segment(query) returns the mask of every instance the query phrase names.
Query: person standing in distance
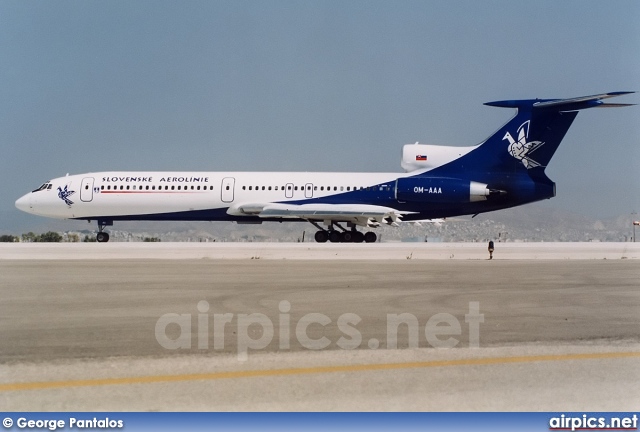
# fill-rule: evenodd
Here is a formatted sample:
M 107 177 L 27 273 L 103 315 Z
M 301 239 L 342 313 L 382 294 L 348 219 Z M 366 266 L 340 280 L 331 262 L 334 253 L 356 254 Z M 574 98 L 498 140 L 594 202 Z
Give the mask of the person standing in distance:
M 488 244 L 488 250 L 490 255 L 490 259 L 491 261 L 492 257 L 494 249 L 494 243 L 491 239 Z

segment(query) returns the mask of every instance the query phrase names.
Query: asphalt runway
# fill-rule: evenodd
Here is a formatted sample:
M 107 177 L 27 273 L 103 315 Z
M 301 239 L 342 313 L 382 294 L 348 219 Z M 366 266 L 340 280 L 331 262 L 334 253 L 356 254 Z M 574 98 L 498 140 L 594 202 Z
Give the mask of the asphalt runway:
M 432 410 L 634 410 L 640 401 L 640 325 L 640 266 L 636 260 L 294 260 L 131 259 L 85 260 L 0 260 L 0 410 Z

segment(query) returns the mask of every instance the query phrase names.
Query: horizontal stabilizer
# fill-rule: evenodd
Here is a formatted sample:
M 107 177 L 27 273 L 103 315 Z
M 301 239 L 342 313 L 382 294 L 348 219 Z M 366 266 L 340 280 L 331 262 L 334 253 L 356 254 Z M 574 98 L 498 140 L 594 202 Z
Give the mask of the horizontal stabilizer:
M 566 99 L 545 99 L 513 100 L 499 101 L 484 103 L 488 106 L 527 109 L 551 109 L 554 111 L 575 111 L 583 109 L 598 107 L 620 107 L 629 106 L 635 104 L 610 104 L 602 102 L 602 100 L 614 97 L 635 93 L 630 91 L 616 92 Z
M 598 104 L 597 108 L 608 108 L 623 107 L 634 106 L 638 104 L 619 103 L 603 103 L 599 105 Z

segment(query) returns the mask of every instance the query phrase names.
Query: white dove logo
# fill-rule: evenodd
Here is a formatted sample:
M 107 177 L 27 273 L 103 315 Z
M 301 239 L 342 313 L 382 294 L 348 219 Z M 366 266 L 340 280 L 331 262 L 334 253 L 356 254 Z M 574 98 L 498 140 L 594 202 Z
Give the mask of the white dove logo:
M 528 155 L 543 145 L 544 145 L 544 142 L 538 141 L 533 141 L 527 142 L 529 130 L 530 121 L 525 121 L 517 130 L 518 139 L 517 142 L 509 132 L 506 133 L 503 140 L 509 140 L 508 152 L 515 158 L 522 161 L 523 165 L 528 169 L 542 166 Z

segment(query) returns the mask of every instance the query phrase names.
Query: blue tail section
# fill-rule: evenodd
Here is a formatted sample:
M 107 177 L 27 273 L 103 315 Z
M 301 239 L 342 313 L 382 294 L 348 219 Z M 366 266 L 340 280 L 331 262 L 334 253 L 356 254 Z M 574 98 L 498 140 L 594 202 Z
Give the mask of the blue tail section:
M 604 99 L 627 94 L 634 92 L 615 92 L 570 99 L 546 99 L 512 100 L 491 102 L 484 104 L 495 107 L 516 108 L 518 113 L 508 122 L 475 149 L 459 159 L 430 172 L 430 174 L 465 171 L 464 172 L 477 174 L 479 180 L 489 179 L 497 175 L 522 172 L 527 172 L 533 176 L 541 175 L 548 164 L 577 115 L 579 110 L 597 107 L 620 107 L 634 104 L 617 104 L 603 103 Z
M 569 99 L 525 100 L 518 100 L 489 102 L 484 105 L 499 107 L 509 107 L 518 109 L 518 114 L 499 131 L 487 140 L 481 147 L 487 146 L 487 150 L 502 153 L 499 158 L 504 167 L 510 171 L 513 163 L 517 161 L 516 168 L 519 162 L 525 169 L 530 170 L 540 168 L 544 171 L 571 125 L 579 110 L 598 107 L 616 107 L 627 106 L 632 104 L 612 104 L 603 102 L 603 99 L 624 95 L 634 92 L 615 92 Z M 507 150 L 506 156 L 503 149 Z
M 492 191 L 490 199 L 483 203 L 472 203 L 463 210 L 469 213 L 477 213 L 510 207 L 550 198 L 555 196 L 555 185 L 546 175 L 544 171 L 577 115 L 579 110 L 598 107 L 620 107 L 634 104 L 610 104 L 602 100 L 634 92 L 616 92 L 569 99 L 549 99 L 513 100 L 490 102 L 485 105 L 496 107 L 517 108 L 517 114 L 489 138 L 462 157 L 419 175 L 427 177 L 459 178 L 462 172 L 465 180 L 485 184 Z

